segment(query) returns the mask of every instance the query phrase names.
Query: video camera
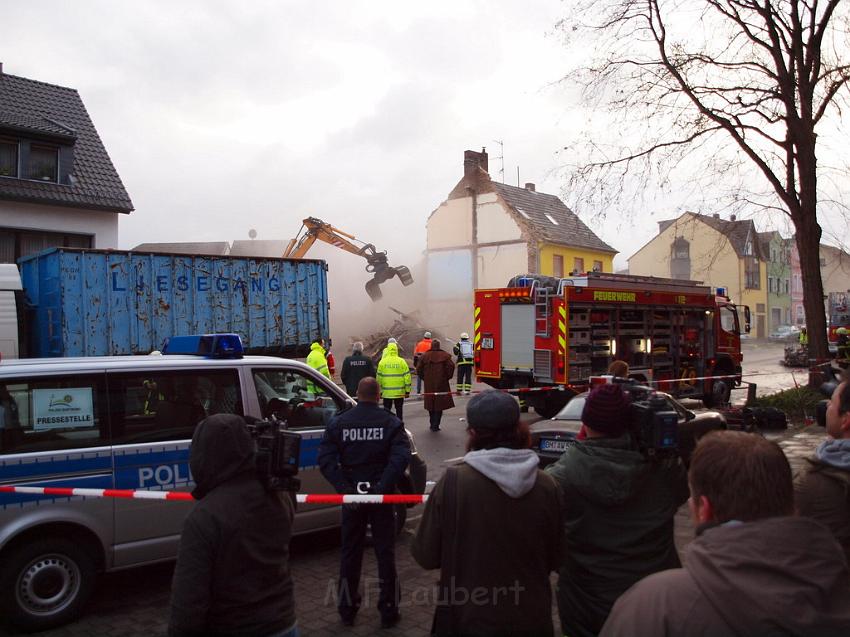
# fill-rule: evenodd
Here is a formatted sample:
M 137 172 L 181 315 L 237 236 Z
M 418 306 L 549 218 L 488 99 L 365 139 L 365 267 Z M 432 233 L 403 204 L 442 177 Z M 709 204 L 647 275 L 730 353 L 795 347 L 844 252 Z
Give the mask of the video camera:
M 278 419 L 277 414 L 281 411 L 288 413 L 289 403 L 275 397 L 272 401 L 280 401 L 281 407 L 271 410 L 271 416 L 263 420 L 246 417 L 246 428 L 256 443 L 256 466 L 259 478 L 268 490 L 297 492 L 302 484 L 296 476 L 299 471 L 299 466 L 301 435 L 289 430 L 287 419 Z
M 678 414 L 669 408 L 667 401 L 653 389 L 644 385 L 633 379 L 614 377 L 604 377 L 606 381 L 621 385 L 624 392 L 628 393 L 631 399 L 629 419 L 629 429 L 641 452 L 649 459 L 675 456 L 679 453 L 679 437 Z
M 838 376 L 838 372 L 831 366 L 826 366 L 824 369 L 825 382 L 820 385 L 819 392 L 828 398 L 820 401 L 816 406 L 816 421 L 819 426 L 826 427 L 826 413 L 830 398 L 835 390 L 842 381 Z

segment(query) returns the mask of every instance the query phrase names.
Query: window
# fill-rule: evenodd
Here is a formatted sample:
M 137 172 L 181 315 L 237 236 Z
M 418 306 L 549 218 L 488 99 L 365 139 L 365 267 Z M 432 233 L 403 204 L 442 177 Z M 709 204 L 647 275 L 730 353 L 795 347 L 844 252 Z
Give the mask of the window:
M 18 142 L 8 139 L 0 138 L 0 177 L 18 177 Z
M 758 260 L 754 258 L 747 258 L 745 265 L 745 287 L 749 289 L 760 289 L 760 266 Z
M 310 378 L 295 370 L 273 369 L 254 369 L 253 374 L 255 386 L 263 417 L 275 415 L 288 421 L 290 429 L 321 429 L 345 406 L 337 399 L 329 395 Z
M 553 255 L 553 276 L 557 278 L 562 278 L 564 275 L 564 259 L 562 255 Z
M 54 182 L 58 182 L 58 151 L 56 147 L 32 144 L 30 148 L 28 175 L 30 179 L 37 180 Z
M 93 237 L 89 235 L 66 234 L 19 230 L 15 228 L 8 228 L 0 227 L 0 263 L 15 263 L 17 259 L 53 247 L 68 247 L 93 248 Z
M 12 453 L 59 450 L 73 448 L 109 445 L 109 432 L 108 419 L 104 417 L 104 375 L 69 375 L 61 376 L 15 380 L 5 380 L 0 383 L 0 453 Z
M 784 282 L 784 294 L 786 294 L 786 295 L 790 293 L 790 283 L 789 279 L 785 279 Z
M 773 281 L 774 281 L 773 277 L 768 277 L 768 291 L 772 293 L 773 291 Z
M 554 225 L 559 225 L 558 221 L 548 213 L 544 213 L 544 214 L 549 221 Z
M 737 321 L 737 315 L 732 309 L 727 306 L 724 306 L 719 309 L 720 313 L 720 322 L 722 331 L 731 332 L 736 330 L 738 324 Z
M 109 375 L 109 390 L 114 444 L 129 444 L 190 439 L 197 424 L 207 416 L 219 413 L 230 413 L 243 415 L 243 409 L 237 371 L 224 369 L 180 371 L 162 370 L 158 369 L 150 372 L 116 373 Z
M 690 271 L 689 242 L 683 237 L 677 237 L 673 242 L 671 248 L 670 277 L 674 279 L 690 279 Z
M 603 263 L 602 261 L 594 260 L 593 265 L 593 271 L 596 272 L 603 272 Z
M 530 220 L 530 218 L 529 216 L 524 209 L 517 207 L 517 211 L 526 219 Z
M 573 270 L 578 273 L 585 273 L 584 264 L 584 258 L 574 257 L 574 263 Z

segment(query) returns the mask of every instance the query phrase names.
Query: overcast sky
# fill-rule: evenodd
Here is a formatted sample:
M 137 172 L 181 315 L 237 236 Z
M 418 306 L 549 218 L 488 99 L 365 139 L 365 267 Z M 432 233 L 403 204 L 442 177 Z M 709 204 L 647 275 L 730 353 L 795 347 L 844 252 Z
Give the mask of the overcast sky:
M 576 53 L 565 50 L 551 30 L 570 5 L 556 0 L 465 0 L 461 2 L 296 1 L 130 1 L 26 2 L 1 0 L 0 58 L 7 73 L 77 88 L 137 209 L 120 224 L 120 247 L 128 248 L 142 242 L 246 239 L 252 227 L 263 240 L 293 237 L 304 216 L 317 216 L 389 251 L 393 262 L 415 261 L 425 246 L 425 221 L 462 175 L 462 150 L 488 147 L 491 176 L 500 180 L 499 140 L 504 141 L 504 182 L 531 181 L 542 191 L 561 195 L 557 151 L 572 141 L 583 119 L 575 91 L 557 82 Z M 674 206 L 625 219 L 610 210 L 603 225 L 594 223 L 589 210 L 575 210 L 602 238 L 621 252 L 618 267 L 657 231 L 656 220 L 677 215 Z

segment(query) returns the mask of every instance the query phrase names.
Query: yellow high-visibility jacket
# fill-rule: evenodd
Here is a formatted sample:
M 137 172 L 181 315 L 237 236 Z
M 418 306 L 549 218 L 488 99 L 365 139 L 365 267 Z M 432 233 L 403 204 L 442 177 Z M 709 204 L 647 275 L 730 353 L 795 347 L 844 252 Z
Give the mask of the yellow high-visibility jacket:
M 377 374 L 376 378 L 384 398 L 403 398 L 411 392 L 411 376 L 409 367 L 406 361 L 398 356 L 398 345 L 390 343 L 387 347 L 384 355 L 377 367 Z

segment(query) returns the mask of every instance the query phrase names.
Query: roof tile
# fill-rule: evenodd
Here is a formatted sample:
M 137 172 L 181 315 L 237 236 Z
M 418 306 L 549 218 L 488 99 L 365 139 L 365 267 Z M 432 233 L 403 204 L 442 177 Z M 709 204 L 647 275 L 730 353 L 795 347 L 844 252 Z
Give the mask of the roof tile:
M 618 251 L 603 241 L 572 211 L 556 196 L 492 181 L 492 186 L 501 197 L 525 219 L 530 222 L 532 231 L 539 239 L 559 244 L 616 254 Z
M 100 209 L 128 213 L 135 208 L 76 90 L 2 73 L 0 77 L 0 127 L 12 130 L 25 130 L 72 139 L 76 136 L 71 184 L 58 184 L 12 178 L 0 178 L 0 198 L 38 203 L 51 203 L 75 207 Z

